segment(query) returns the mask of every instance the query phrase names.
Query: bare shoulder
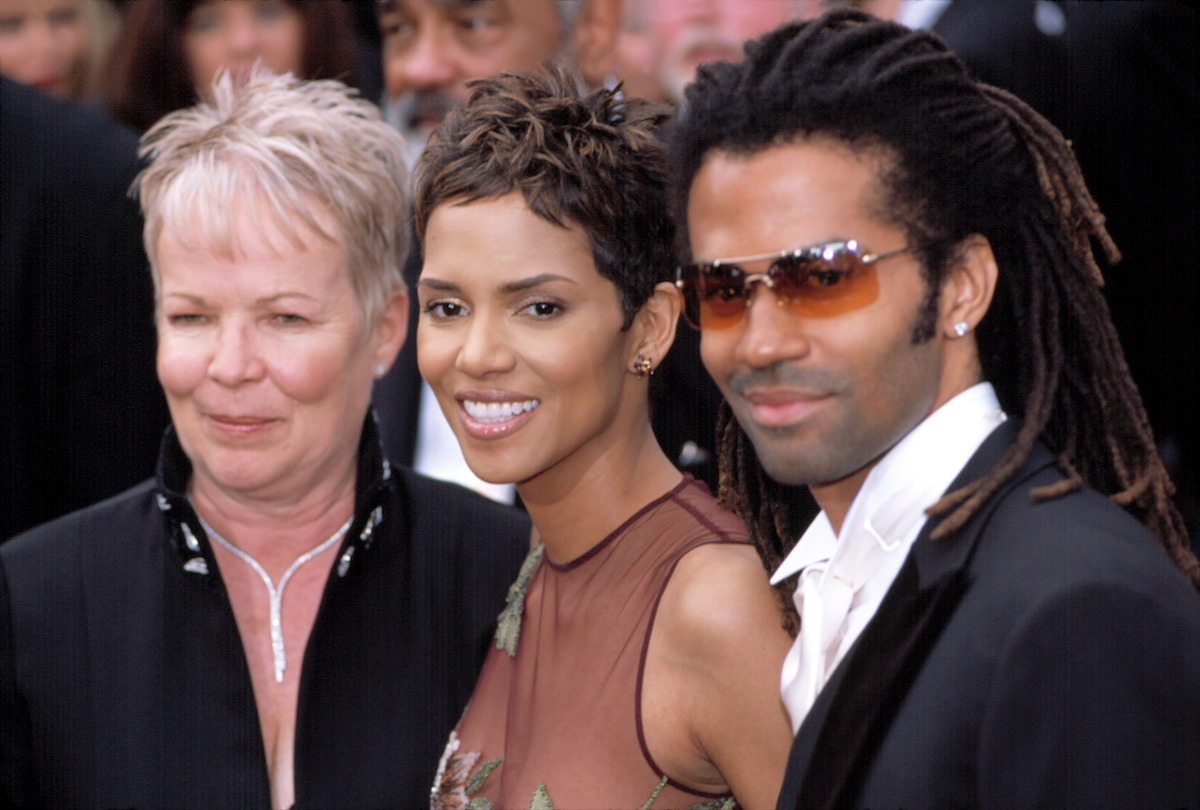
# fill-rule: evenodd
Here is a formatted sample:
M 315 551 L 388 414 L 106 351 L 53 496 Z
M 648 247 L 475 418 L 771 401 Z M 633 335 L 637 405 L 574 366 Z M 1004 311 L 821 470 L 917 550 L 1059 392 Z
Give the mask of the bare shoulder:
M 756 549 L 746 544 L 714 543 L 697 547 L 682 557 L 662 597 L 655 625 L 666 641 L 675 641 L 701 656 L 724 656 L 730 648 L 738 649 L 758 636 L 772 637 L 787 646 L 782 613 Z

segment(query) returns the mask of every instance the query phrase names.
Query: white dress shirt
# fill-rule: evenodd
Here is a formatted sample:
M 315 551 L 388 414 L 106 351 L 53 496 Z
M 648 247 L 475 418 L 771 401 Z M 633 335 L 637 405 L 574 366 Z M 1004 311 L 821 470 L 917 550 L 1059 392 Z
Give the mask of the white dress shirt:
M 848 511 L 837 536 L 822 510 L 771 578 L 772 585 L 800 572 L 794 600 L 801 617 L 801 630 L 787 655 L 782 668 L 780 689 L 796 732 L 824 684 L 876 612 L 927 518 L 925 510 L 938 501 L 985 439 L 1006 418 L 990 383 L 979 383 L 956 396 L 925 419 L 889 451 L 868 474 Z

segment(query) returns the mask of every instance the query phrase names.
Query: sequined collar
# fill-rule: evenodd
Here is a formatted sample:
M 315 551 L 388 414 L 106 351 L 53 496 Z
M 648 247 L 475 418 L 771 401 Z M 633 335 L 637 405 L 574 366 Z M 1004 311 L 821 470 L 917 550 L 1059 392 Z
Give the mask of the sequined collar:
M 157 472 L 156 499 L 166 524 L 168 542 L 184 571 L 211 582 L 215 579 L 208 576 L 216 567 L 210 543 L 185 493 L 192 473 L 191 462 L 183 451 L 173 427 L 168 427 L 162 440 Z M 374 410 L 366 415 L 360 440 L 356 481 L 356 503 L 354 520 L 341 545 L 334 571 L 338 577 L 345 577 L 367 558 L 378 527 L 385 518 L 386 493 L 393 484 L 391 466 L 383 454 Z

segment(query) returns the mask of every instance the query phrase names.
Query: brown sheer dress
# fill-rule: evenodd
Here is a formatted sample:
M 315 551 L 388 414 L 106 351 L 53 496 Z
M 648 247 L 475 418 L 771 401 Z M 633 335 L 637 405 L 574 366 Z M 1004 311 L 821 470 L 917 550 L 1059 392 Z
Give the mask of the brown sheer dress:
M 433 808 L 454 808 L 676 808 L 733 806 L 731 797 L 694 792 L 666 778 L 645 747 L 640 706 L 642 674 L 658 602 L 680 557 L 702 544 L 748 542 L 745 527 L 736 517 L 719 509 L 704 485 L 687 476 L 676 488 L 647 505 L 580 558 L 560 566 L 542 558 L 540 545 L 533 550 L 509 596 L 509 603 L 470 702 L 447 747 L 433 792 Z

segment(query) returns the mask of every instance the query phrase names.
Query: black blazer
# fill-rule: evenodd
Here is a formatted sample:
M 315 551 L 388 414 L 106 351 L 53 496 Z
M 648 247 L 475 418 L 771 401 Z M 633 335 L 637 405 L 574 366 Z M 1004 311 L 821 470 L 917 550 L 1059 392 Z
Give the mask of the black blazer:
M 159 479 L 25 533 L 0 547 L 0 807 L 254 808 L 270 806 L 267 767 L 254 696 L 241 640 L 215 557 L 184 493 L 190 465 L 169 433 Z M 289 649 L 288 666 L 302 665 L 295 729 L 295 807 L 300 808 L 425 807 L 444 745 L 469 698 L 507 592 L 529 547 L 529 522 L 526 515 L 459 487 L 384 464 L 371 421 L 361 444 L 354 521 L 341 544 L 301 661 Z
M 1061 479 L 1049 452 L 1039 445 L 1017 475 L 951 538 L 935 542 L 927 537 L 939 520 L 926 525 L 876 615 L 821 693 L 796 736 L 778 806 L 784 808 L 1062 807 L 1181 808 L 1200 803 L 1200 598 L 1141 524 L 1090 488 L 1039 504 L 1032 501 L 1028 490 Z M 951 488 L 982 477 L 1012 444 L 1019 426 L 1011 418 L 986 440 Z

